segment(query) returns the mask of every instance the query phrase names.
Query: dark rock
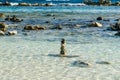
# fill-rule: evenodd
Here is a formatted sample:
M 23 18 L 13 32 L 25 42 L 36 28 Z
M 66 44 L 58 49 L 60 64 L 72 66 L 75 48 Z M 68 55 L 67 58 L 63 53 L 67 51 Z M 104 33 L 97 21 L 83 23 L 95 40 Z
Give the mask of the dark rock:
M 16 35 L 17 33 L 17 31 L 15 30 L 11 31 L 8 31 L 8 35 Z
M 115 23 L 115 24 L 110 26 L 111 30 L 120 30 L 120 23 L 118 22 L 119 23 Z
M 75 66 L 82 67 L 90 67 L 92 65 L 86 62 L 85 62 L 78 60 L 80 61 L 76 61 L 72 64 Z
M 46 21 L 45 23 L 50 23 L 50 21 Z
M 109 62 L 105 61 L 102 61 L 98 62 L 95 63 L 99 64 L 112 64 Z
M 98 17 L 97 20 L 103 20 L 103 17 Z
M 114 20 L 116 21 L 120 21 L 120 18 L 116 19 Z
M 120 36 L 120 31 L 119 31 L 114 35 L 119 36 Z
M 7 6 L 11 6 L 11 4 L 10 3 L 6 1 L 6 2 L 1 5 Z
M 7 21 L 16 22 L 20 22 L 24 20 L 22 19 L 18 19 L 14 14 L 13 17 L 10 17 L 9 15 L 4 19 Z

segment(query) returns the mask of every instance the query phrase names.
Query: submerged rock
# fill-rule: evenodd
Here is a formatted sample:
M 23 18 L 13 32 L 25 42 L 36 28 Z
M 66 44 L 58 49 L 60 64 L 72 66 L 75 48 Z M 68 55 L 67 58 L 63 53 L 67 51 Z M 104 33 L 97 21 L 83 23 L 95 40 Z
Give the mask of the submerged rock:
M 78 60 L 80 61 L 76 61 L 72 64 L 75 66 L 82 67 L 90 67 L 92 65 L 86 62 L 85 62 Z
M 45 30 L 47 28 L 37 25 L 33 25 L 35 26 L 31 25 L 26 25 L 24 28 L 24 30 Z
M 8 35 L 17 35 L 17 31 L 15 30 L 11 31 L 8 31 Z
M 49 28 L 51 29 L 62 30 L 62 26 L 60 25 L 56 25 L 55 27 Z
M 91 23 L 87 26 L 94 27 L 102 27 L 103 25 L 101 23 L 97 22 L 93 22 Z
M 99 64 L 112 64 L 109 62 L 105 61 L 102 61 L 98 62 L 95 63 Z
M 4 23 L 0 23 L 0 30 L 5 32 L 6 31 L 8 26 Z

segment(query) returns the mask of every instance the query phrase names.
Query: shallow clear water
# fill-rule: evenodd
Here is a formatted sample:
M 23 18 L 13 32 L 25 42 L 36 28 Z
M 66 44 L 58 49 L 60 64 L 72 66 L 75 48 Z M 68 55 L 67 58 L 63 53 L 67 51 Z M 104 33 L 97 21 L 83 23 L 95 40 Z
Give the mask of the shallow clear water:
M 55 7 L 0 7 L 0 11 L 5 13 L 7 15 L 16 15 L 20 18 L 22 18 L 25 20 L 21 23 L 15 23 L 5 22 L 8 24 L 13 26 L 17 24 L 18 28 L 12 28 L 18 31 L 18 34 L 14 36 L 0 36 L 0 79 L 3 80 L 57 80 L 55 79 L 62 80 L 120 80 L 120 55 L 119 57 L 120 51 L 119 49 L 120 45 L 120 38 L 113 35 L 117 32 L 115 31 L 111 31 L 107 30 L 110 24 L 115 22 L 113 20 L 120 17 L 119 15 L 119 11 L 118 11 L 120 7 L 102 7 L 92 6 L 88 8 L 88 6 L 73 7 L 69 7 L 65 6 L 67 7 L 58 7 L 58 9 L 55 9 Z M 62 24 L 63 28 L 62 30 L 54 30 L 32 31 L 22 31 L 23 27 L 27 24 L 39 24 L 48 27 L 52 26 L 56 24 Z M 76 24 L 83 25 L 87 23 L 87 21 L 94 20 L 99 16 L 103 16 L 111 21 L 107 22 L 100 22 L 103 23 L 103 28 L 98 28 L 80 27 L 70 28 L 71 24 Z M 70 55 L 79 55 L 79 57 L 73 58 L 66 58 L 49 56 L 49 54 L 59 54 L 60 50 L 60 44 L 61 38 L 65 38 L 66 40 L 66 46 L 67 54 Z M 78 60 L 85 61 L 91 64 L 91 67 L 87 68 L 84 68 L 73 65 L 73 62 Z M 111 63 L 110 65 L 102 64 L 98 64 L 96 63 L 100 61 L 107 61 Z M 52 14 L 50 13 L 55 14 L 55 20 L 50 16 L 46 16 L 46 14 Z M 48 20 L 52 21 L 51 22 L 50 25 L 44 22 Z M 24 35 L 22 34 L 26 33 L 29 35 Z M 70 22 L 69 19 L 74 19 Z M 23 11 L 24 13 L 20 12 Z M 4 8 L 5 10 L 2 9 Z

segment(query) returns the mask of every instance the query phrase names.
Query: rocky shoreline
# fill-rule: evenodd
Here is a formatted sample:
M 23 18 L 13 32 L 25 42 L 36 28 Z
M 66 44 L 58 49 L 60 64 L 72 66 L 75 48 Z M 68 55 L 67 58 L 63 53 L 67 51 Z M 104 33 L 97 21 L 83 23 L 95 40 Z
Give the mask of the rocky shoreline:
M 59 6 L 57 5 L 62 6 L 83 6 L 88 5 L 97 6 L 95 5 L 99 6 L 103 5 L 101 6 L 120 6 L 120 2 L 110 3 L 112 2 L 106 2 L 102 3 L 96 2 L 85 2 L 77 4 L 71 4 L 67 3 L 69 4 L 65 3 L 67 4 L 63 3 L 59 4 L 47 3 L 25 3 L 27 2 L 16 3 L 4 2 L 0 2 L 0 6 L 57 6 L 55 5 Z

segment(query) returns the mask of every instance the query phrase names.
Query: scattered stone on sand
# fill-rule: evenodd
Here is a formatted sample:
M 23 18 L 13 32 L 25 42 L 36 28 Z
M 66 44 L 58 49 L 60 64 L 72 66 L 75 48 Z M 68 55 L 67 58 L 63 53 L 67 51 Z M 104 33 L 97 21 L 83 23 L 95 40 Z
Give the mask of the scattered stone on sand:
M 101 23 L 97 22 L 93 22 L 91 23 L 87 26 L 94 27 L 102 27 L 103 25 Z
M 11 31 L 8 31 L 8 35 L 17 35 L 17 31 L 15 30 Z
M 103 16 L 102 18 L 101 16 L 96 19 L 97 20 L 103 20 Z
M 99 62 L 95 62 L 98 64 L 106 64 L 107 65 L 112 63 L 105 61 L 101 61 Z
M 0 30 L 0 36 L 2 36 L 6 34 L 4 32 Z
M 6 16 L 2 13 L 0 13 L 0 18 L 4 18 Z
M 75 61 L 73 64 L 74 66 L 83 67 L 90 67 L 92 65 L 89 63 L 78 60 L 79 61 Z
M 120 30 L 120 22 L 119 22 L 115 23 L 115 24 L 110 26 L 110 29 L 113 30 Z
M 1 24 L 0 22 L 0 30 L 4 32 L 7 30 L 8 25 L 6 25 L 6 24 L 2 22 Z
M 24 30 L 45 30 L 47 28 L 37 25 L 26 25 L 24 28 Z

